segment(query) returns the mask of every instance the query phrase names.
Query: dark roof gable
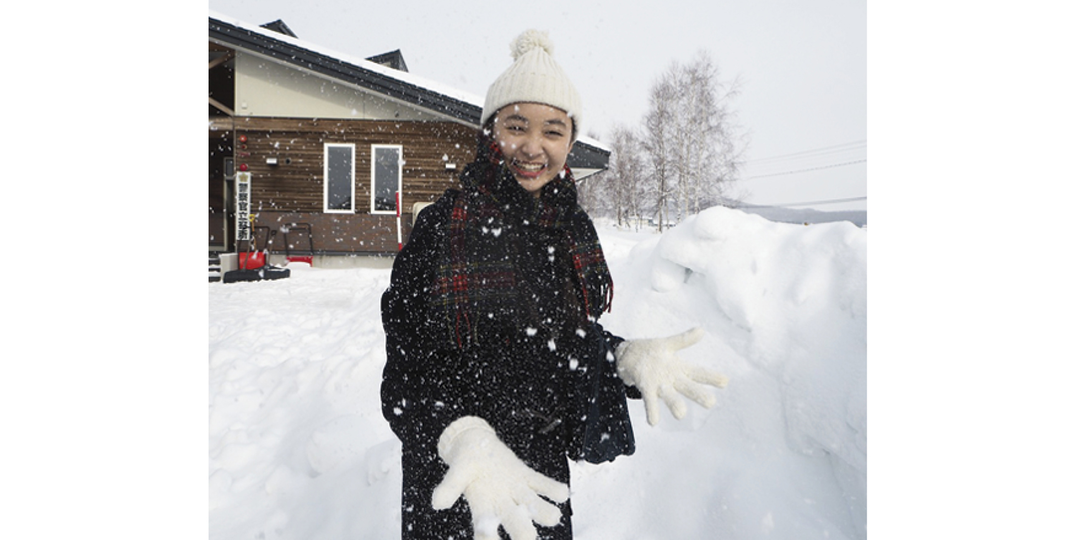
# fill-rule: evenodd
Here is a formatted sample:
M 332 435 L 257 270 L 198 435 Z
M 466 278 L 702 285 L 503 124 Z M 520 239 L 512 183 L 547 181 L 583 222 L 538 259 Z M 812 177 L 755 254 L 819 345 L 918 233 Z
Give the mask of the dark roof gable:
M 399 71 L 408 72 L 408 69 L 400 50 L 395 50 L 390 52 L 385 53 L 367 58 L 366 60 L 395 69 Z
M 260 25 L 260 27 L 268 29 L 291 37 L 296 38 L 296 34 L 280 19 L 278 20 Z

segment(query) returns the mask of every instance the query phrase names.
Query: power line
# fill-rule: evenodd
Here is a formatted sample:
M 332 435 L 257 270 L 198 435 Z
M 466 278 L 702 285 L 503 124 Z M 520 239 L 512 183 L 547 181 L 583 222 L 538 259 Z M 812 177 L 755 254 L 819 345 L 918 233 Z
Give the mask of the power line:
M 784 207 L 812 205 L 818 205 L 859 201 L 868 199 L 865 195 L 861 197 L 816 201 L 783 204 L 763 205 L 761 206 Z
M 745 180 L 746 180 L 787 175 L 820 170 L 863 163 L 867 162 L 867 158 L 858 160 L 816 167 L 797 170 L 746 177 Z
M 774 161 L 817 154 L 823 154 L 834 153 L 859 149 L 861 147 L 865 147 L 867 140 L 860 140 L 847 143 L 808 150 L 775 156 L 750 160 L 745 163 L 750 164 L 754 164 L 771 161 Z

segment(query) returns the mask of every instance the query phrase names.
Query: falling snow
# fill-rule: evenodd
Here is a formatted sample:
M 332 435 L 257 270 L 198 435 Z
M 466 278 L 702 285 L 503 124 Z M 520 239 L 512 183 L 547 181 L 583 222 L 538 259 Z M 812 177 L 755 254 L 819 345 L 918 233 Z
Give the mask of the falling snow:
M 711 410 L 692 405 L 686 418 L 679 422 L 665 412 L 658 427 L 647 426 L 641 401 L 630 401 L 638 452 L 604 465 L 577 463 L 572 466 L 575 537 L 581 540 L 698 538 L 866 539 L 866 231 L 845 222 L 806 226 L 772 222 L 733 210 L 714 207 L 661 235 L 622 232 L 602 224 L 597 228 L 616 284 L 613 311 L 600 318 L 606 329 L 626 338 L 663 336 L 701 325 L 707 336 L 680 354 L 688 361 L 718 368 L 732 380 Z M 385 355 L 379 308 L 390 270 L 383 268 L 325 269 L 290 264 L 291 278 L 271 282 L 210 284 L 210 385 L 209 436 L 210 538 L 389 539 L 400 538 L 401 446 L 382 417 L 379 390 Z

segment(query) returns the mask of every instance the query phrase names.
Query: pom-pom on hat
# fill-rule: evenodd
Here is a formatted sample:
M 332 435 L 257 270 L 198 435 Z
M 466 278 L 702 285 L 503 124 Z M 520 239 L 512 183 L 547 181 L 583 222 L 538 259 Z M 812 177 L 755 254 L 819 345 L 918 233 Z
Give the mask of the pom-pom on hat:
M 566 111 L 573 121 L 577 132 L 581 133 L 582 106 L 580 96 L 565 73 L 553 58 L 554 47 L 546 32 L 527 30 L 517 37 L 510 45 L 513 64 L 492 83 L 487 92 L 482 114 L 481 124 L 485 123 L 501 108 L 512 103 L 531 102 L 549 105 Z

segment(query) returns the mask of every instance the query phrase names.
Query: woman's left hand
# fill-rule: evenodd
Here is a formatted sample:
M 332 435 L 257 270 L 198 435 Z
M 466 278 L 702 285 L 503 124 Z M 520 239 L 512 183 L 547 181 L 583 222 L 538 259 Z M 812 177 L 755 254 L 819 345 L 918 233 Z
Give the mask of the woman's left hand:
M 626 384 L 638 387 L 645 404 L 648 423 L 654 426 L 659 422 L 659 399 L 664 401 L 676 419 L 682 419 L 687 414 L 687 407 L 680 395 L 685 396 L 707 408 L 715 404 L 715 397 L 704 384 L 724 389 L 728 381 L 727 377 L 715 371 L 688 363 L 676 356 L 675 352 L 698 342 L 704 335 L 702 328 L 695 328 L 686 332 L 665 338 L 624 341 L 616 348 L 617 372 Z

